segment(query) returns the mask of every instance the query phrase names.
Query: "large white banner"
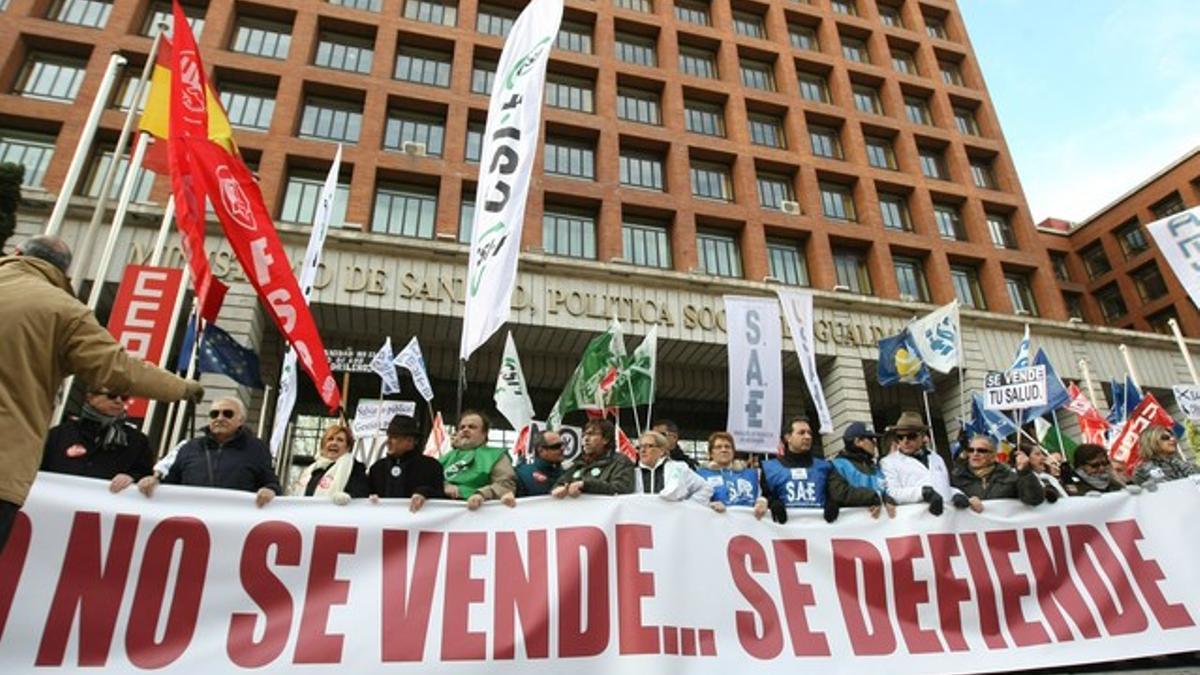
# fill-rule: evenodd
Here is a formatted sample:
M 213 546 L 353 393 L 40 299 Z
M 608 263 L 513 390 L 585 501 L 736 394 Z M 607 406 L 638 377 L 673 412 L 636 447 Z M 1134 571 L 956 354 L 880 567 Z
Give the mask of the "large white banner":
M 508 36 L 497 67 L 485 129 L 471 238 L 463 327 L 460 348 L 460 359 L 465 360 L 507 321 L 515 282 L 527 193 L 537 150 L 545 72 L 549 53 L 556 39 L 563 10 L 563 0 L 533 0 L 521 13 Z
M 779 300 L 792 337 L 798 359 L 812 400 L 817 412 L 821 434 L 834 433 L 834 428 L 817 369 L 813 325 L 813 297 L 811 292 L 777 289 Z
M 782 420 L 783 380 L 782 371 L 782 341 L 778 301 L 774 298 L 728 296 L 724 297 L 727 327 L 729 392 L 726 430 L 735 438 L 737 450 L 753 452 L 775 452 L 778 446 Z
M 1200 308 L 1200 205 L 1188 210 L 1156 221 L 1146 226 L 1175 275 L 1187 291 L 1194 305 Z
M 771 673 L 924 674 L 1022 670 L 1200 650 L 1200 539 L 1191 536 L 1200 493 L 1189 479 L 1162 484 L 1156 492 L 1067 499 L 1030 509 L 1014 501 L 989 501 L 983 514 L 951 509 L 937 518 L 920 505 L 902 506 L 896 519 L 871 520 L 861 509 L 846 509 L 832 526 L 819 513 L 794 510 L 787 526 L 755 520 L 747 508 L 719 514 L 694 503 L 669 503 L 650 495 L 521 500 L 513 510 L 493 502 L 474 512 L 457 503 L 432 500 L 415 515 L 404 500 L 355 501 L 345 508 L 314 498 L 278 498 L 259 510 L 252 494 L 163 485 L 149 501 L 133 489 L 113 496 L 103 481 L 44 474 L 39 477 L 0 562 L 0 673 L 96 668 L 109 672 L 212 673 L 257 668 L 265 672 L 365 672 L 519 674 Z

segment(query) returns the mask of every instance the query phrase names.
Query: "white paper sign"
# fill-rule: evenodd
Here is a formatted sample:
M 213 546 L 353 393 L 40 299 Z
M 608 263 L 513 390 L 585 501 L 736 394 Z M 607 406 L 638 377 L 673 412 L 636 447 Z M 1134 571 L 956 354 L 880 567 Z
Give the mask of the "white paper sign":
M 1002 372 L 989 372 L 985 379 L 985 391 L 984 396 L 985 408 L 989 410 L 1018 410 L 1047 405 L 1047 376 L 1044 364 L 1022 368 L 1017 368 Z
M 356 414 L 351 423 L 352 431 L 356 439 L 362 439 L 379 436 L 383 436 L 390 421 L 396 415 L 411 417 L 415 414 L 416 404 L 412 401 L 397 401 L 373 399 L 360 399 L 356 408 Z
M 778 301 L 774 298 L 725 296 L 728 349 L 729 387 L 727 430 L 734 436 L 738 450 L 767 453 L 776 451 L 782 420 L 783 382 L 782 371 L 782 343 Z

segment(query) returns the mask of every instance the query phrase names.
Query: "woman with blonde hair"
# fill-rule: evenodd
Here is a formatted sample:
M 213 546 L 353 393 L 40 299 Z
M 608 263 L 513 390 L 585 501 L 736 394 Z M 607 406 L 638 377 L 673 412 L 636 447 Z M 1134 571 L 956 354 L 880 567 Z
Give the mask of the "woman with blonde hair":
M 709 506 L 715 511 L 723 513 L 728 506 L 740 506 L 753 507 L 759 495 L 759 478 L 757 469 L 748 467 L 745 461 L 736 458 L 736 448 L 733 436 L 726 431 L 718 431 L 711 434 L 708 439 L 709 461 L 698 467 L 697 472 L 714 490 Z
M 1190 475 L 1200 474 L 1200 467 L 1194 462 L 1184 457 L 1178 448 L 1178 442 L 1172 430 L 1159 425 L 1151 425 L 1139 435 L 1139 461 L 1133 473 L 1133 481 L 1150 489 L 1158 483 L 1184 478 Z
M 353 446 L 353 434 L 349 427 L 341 424 L 334 424 L 326 429 L 322 436 L 318 453 L 313 463 L 306 468 L 292 485 L 289 494 L 296 496 L 307 496 L 326 497 L 338 505 L 347 505 L 352 498 L 366 498 L 370 492 L 365 465 L 354 459 L 351 450 Z

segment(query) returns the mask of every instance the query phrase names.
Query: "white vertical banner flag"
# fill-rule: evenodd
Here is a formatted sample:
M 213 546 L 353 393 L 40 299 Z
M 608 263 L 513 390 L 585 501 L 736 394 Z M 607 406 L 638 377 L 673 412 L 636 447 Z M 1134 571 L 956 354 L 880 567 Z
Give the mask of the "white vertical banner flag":
M 734 437 L 739 450 L 754 452 L 774 452 L 778 445 L 778 435 L 782 421 L 783 381 L 782 370 L 782 341 L 779 314 L 779 304 L 776 299 L 735 296 L 724 296 L 728 345 L 729 387 L 727 429 Z
M 533 0 L 521 13 L 508 36 L 497 67 L 484 135 L 472 230 L 463 325 L 459 358 L 465 360 L 508 320 L 515 282 L 527 194 L 537 150 L 545 72 L 550 51 L 556 39 L 563 10 L 563 0 Z
M 395 370 L 394 359 L 390 336 L 388 336 L 384 343 L 374 356 L 369 366 L 381 379 L 381 395 L 400 393 L 399 379 Z
M 1146 226 L 1158 247 L 1166 259 L 1171 269 L 1184 287 L 1195 306 L 1200 307 L 1200 205 L 1156 221 Z
M 315 210 L 311 233 L 298 279 L 306 303 L 310 300 L 326 236 L 331 223 L 343 148 L 339 143 Z M 289 344 L 286 351 L 281 371 L 270 445 L 272 456 L 276 455 L 283 442 L 287 426 L 296 400 L 297 370 L 297 356 Z
M 812 328 L 814 324 L 813 309 L 813 297 L 810 292 L 780 289 L 776 291 L 792 337 L 798 359 L 812 400 L 817 411 L 821 433 L 826 434 L 835 432 L 817 369 L 814 336 Z
M 960 340 L 959 302 L 956 300 L 910 323 L 910 335 L 922 359 L 928 367 L 941 373 L 948 373 L 959 365 L 958 347 Z
M 505 417 L 515 430 L 520 430 L 527 426 L 533 418 L 534 410 L 516 348 L 510 331 L 507 336 L 494 393 L 494 402 L 498 411 Z
M 428 402 L 432 401 L 434 396 L 433 392 L 417 337 L 415 335 L 401 352 L 394 359 L 394 364 L 409 371 L 416 387 L 424 399 Z

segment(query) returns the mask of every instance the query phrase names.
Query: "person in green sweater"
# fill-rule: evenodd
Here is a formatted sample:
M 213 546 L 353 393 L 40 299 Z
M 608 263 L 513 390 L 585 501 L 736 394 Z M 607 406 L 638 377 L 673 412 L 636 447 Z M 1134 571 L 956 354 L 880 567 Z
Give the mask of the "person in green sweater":
M 512 463 L 505 449 L 486 446 L 490 426 L 489 421 L 483 413 L 473 410 L 466 410 L 460 417 L 456 434 L 453 439 L 453 450 L 440 458 L 445 474 L 445 493 L 447 498 L 466 500 L 467 508 L 474 510 L 490 499 L 498 499 L 508 507 L 515 506 L 516 478 Z

